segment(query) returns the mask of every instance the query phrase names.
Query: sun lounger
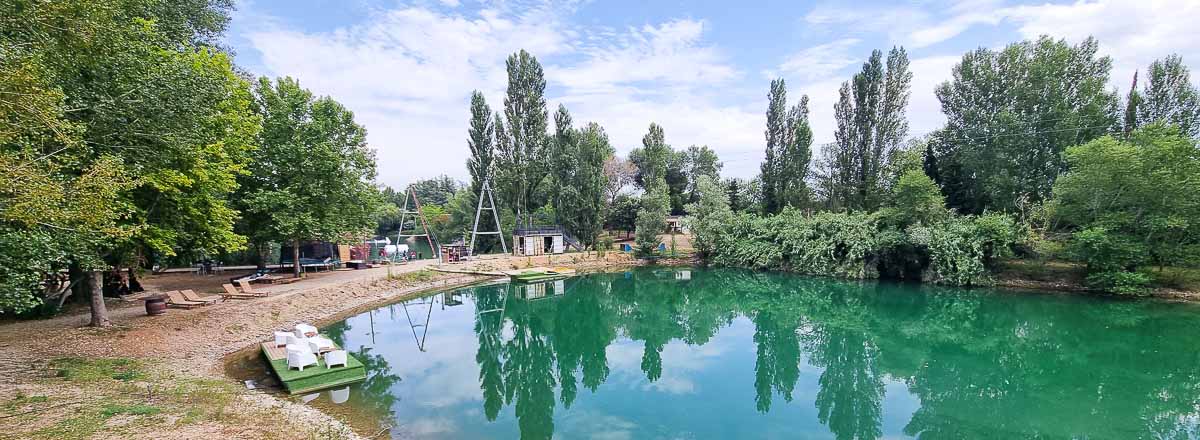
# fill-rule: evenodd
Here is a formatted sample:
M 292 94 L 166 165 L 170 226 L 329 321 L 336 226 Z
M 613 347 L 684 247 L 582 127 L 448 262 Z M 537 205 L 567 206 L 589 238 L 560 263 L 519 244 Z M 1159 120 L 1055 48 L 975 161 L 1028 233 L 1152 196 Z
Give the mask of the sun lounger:
M 222 296 L 227 299 L 248 299 L 259 298 L 265 296 L 265 294 L 249 294 L 240 292 L 231 284 L 222 284 L 225 291 Z
M 252 287 L 250 282 L 246 280 L 238 280 L 237 282 L 241 287 L 243 292 L 247 294 L 257 294 L 260 292 L 255 292 Z
M 187 309 L 206 305 L 206 303 L 193 301 L 188 300 L 182 297 L 178 291 L 169 291 L 164 293 L 168 296 L 168 306 L 172 306 Z
M 202 296 L 193 291 L 189 289 L 185 289 L 180 291 L 180 292 L 185 299 L 190 301 L 206 303 L 207 304 L 213 304 L 223 299 L 217 296 Z

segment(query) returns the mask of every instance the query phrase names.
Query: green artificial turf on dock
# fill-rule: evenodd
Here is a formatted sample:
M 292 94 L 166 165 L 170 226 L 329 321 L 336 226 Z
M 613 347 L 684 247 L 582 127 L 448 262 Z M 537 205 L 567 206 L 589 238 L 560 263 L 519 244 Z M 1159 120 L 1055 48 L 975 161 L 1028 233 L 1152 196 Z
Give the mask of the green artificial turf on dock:
M 271 343 L 264 343 L 262 347 L 263 355 L 282 384 L 289 393 L 304 393 L 349 384 L 366 379 L 366 371 L 364 365 L 352 354 L 347 355 L 347 363 L 345 367 L 326 368 L 323 356 L 318 356 L 318 364 L 305 367 L 303 371 L 296 369 L 288 369 L 286 357 L 272 356 Z

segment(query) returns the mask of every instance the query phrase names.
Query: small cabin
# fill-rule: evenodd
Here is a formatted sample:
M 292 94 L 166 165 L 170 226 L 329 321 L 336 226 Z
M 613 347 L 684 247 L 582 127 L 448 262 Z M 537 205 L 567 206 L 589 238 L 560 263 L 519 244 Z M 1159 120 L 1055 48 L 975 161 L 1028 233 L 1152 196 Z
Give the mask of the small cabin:
M 686 224 L 684 220 L 684 216 L 673 216 L 667 216 L 665 220 L 666 226 L 666 231 L 669 233 L 674 233 L 679 234 L 688 232 Z
M 566 236 L 564 229 L 559 226 L 536 226 L 532 227 L 517 228 L 514 232 L 513 241 L 513 251 L 515 256 L 532 256 L 556 254 L 561 254 L 565 252 Z

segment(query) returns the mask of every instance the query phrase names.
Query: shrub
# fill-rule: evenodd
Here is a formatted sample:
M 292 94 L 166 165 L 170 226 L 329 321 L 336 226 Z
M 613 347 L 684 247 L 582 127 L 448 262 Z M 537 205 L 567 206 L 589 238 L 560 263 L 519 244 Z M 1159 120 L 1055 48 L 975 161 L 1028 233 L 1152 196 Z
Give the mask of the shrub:
M 1139 293 L 1149 282 L 1148 277 L 1135 271 L 1138 265 L 1145 263 L 1149 258 L 1148 251 L 1143 243 L 1133 237 L 1114 232 L 1104 227 L 1092 227 L 1072 234 L 1071 253 L 1075 258 L 1086 263 L 1088 272 L 1087 281 L 1090 287 L 1115 293 L 1130 294 Z

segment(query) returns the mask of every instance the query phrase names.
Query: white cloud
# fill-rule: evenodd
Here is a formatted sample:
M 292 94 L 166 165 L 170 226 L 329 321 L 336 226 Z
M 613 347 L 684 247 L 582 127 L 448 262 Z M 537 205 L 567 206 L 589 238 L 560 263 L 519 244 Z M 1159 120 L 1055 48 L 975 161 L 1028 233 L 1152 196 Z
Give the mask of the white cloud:
M 1135 69 L 1144 69 L 1154 60 L 1176 52 L 1192 65 L 1200 61 L 1200 26 L 1196 26 L 1196 17 L 1200 17 L 1200 1 L 1149 0 L 1134 2 L 1111 0 L 1096 1 L 1078 1 L 1074 3 L 1058 5 L 1050 4 L 1009 8 L 1001 12 L 1006 18 L 1017 24 L 1020 34 L 1026 38 L 1034 38 L 1043 34 L 1078 42 L 1089 36 L 1097 37 L 1101 53 L 1112 57 L 1114 65 L 1112 83 L 1126 90 Z
M 466 129 L 470 91 L 478 89 L 484 92 L 495 109 L 502 102 L 501 93 L 506 82 L 504 60 L 507 55 L 522 48 L 544 57 L 571 51 L 571 32 L 563 30 L 555 10 L 533 8 L 516 15 L 485 9 L 474 18 L 413 7 L 380 12 L 370 21 L 330 32 L 308 33 L 273 25 L 244 35 L 260 56 L 269 76 L 292 76 L 317 94 L 331 95 L 354 111 L 357 120 L 368 128 L 368 142 L 378 151 L 381 181 L 398 186 L 414 179 L 443 173 L 465 177 Z
M 704 21 L 686 20 L 674 20 L 655 26 L 648 25 L 605 39 L 610 41 L 597 46 L 585 46 L 580 50 L 587 60 L 577 64 L 552 68 L 548 74 L 549 79 L 570 89 L 572 93 L 580 93 L 598 91 L 614 91 L 621 85 L 649 81 L 661 81 L 669 85 L 709 85 L 731 80 L 739 73 L 725 62 L 724 58 L 715 48 L 700 44 L 705 27 Z
M 806 81 L 810 81 L 827 78 L 845 68 L 860 62 L 862 58 L 851 53 L 850 49 L 862 41 L 858 38 L 845 38 L 806 48 L 788 56 L 775 70 L 766 72 L 765 77 L 774 78 L 780 75 L 786 75 L 800 78 Z
M 621 30 L 565 26 L 566 11 L 545 6 L 519 10 L 484 10 L 473 16 L 414 7 L 382 11 L 366 22 L 328 32 L 302 32 L 277 24 L 242 35 L 259 54 L 269 76 L 291 75 L 316 93 L 331 95 L 354 111 L 358 121 L 367 127 L 369 144 L 379 151 L 380 180 L 393 186 L 443 173 L 465 179 L 466 137 L 469 95 L 474 88 L 483 91 L 494 111 L 501 109 L 506 81 L 504 57 L 522 48 L 537 56 L 546 69 L 550 107 L 561 101 L 569 107 L 578 122 L 595 121 L 604 126 L 620 152 L 638 145 L 650 122 L 657 122 L 666 128 L 669 142 L 677 146 L 706 144 L 721 152 L 757 143 L 761 117 L 736 105 L 716 105 L 710 87 L 728 83 L 742 76 L 716 47 L 704 44 L 705 21 L 681 19 Z

